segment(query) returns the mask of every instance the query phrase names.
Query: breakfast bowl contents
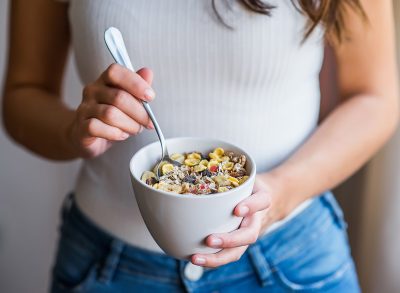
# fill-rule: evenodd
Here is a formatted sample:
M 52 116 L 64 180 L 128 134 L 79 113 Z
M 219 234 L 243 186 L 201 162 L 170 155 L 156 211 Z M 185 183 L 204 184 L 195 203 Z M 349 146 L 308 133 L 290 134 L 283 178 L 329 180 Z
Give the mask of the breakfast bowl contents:
M 160 190 L 182 194 L 187 194 L 204 195 L 216 193 L 226 192 L 244 183 L 248 178 L 245 167 L 247 159 L 245 155 L 236 153 L 232 151 L 225 151 L 222 147 L 218 147 L 204 156 L 201 152 L 179 153 L 172 154 L 169 158 L 181 164 L 179 167 L 167 162 L 162 162 L 161 165 L 162 176 L 157 180 L 155 173 L 154 166 L 153 171 L 145 171 L 140 179 L 148 185 Z
M 167 254 L 180 259 L 187 259 L 194 253 L 214 253 L 220 250 L 205 245 L 204 240 L 209 234 L 230 232 L 238 228 L 243 218 L 234 216 L 233 211 L 236 205 L 247 197 L 251 195 L 256 175 L 256 164 L 250 155 L 242 149 L 232 144 L 216 139 L 186 137 L 169 139 L 166 142 L 171 153 L 171 159 L 179 162 L 182 166 L 170 166 L 166 163 L 162 167 L 162 175 L 157 182 L 154 172 L 154 166 L 160 159 L 160 145 L 158 141 L 150 144 L 137 151 L 130 161 L 130 172 L 133 191 L 144 222 L 153 238 L 160 248 Z

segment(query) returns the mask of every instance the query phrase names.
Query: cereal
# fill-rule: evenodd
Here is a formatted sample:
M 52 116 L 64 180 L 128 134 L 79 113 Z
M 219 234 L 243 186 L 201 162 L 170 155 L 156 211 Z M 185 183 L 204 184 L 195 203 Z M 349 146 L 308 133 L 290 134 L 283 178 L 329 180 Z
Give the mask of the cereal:
M 183 165 L 178 166 L 165 162 L 160 163 L 162 175 L 157 182 L 154 168 L 153 171 L 145 171 L 142 175 L 141 180 L 153 188 L 173 193 L 202 195 L 216 193 L 226 192 L 244 183 L 249 177 L 245 168 L 247 159 L 245 155 L 237 154 L 231 151 L 226 151 L 220 147 L 216 148 L 206 156 L 196 151 L 183 154 L 177 153 L 170 155 L 171 159 L 177 161 Z

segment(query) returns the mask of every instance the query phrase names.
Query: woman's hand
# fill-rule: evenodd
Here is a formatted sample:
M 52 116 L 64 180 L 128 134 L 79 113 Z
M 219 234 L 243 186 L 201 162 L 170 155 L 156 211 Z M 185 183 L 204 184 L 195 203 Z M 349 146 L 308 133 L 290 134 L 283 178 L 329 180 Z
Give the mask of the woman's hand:
M 150 101 L 154 98 L 155 94 L 151 86 L 153 74 L 149 69 L 142 69 L 135 73 L 117 64 L 113 64 L 106 70 L 102 74 L 94 83 L 86 85 L 83 91 L 83 99 L 76 111 L 75 118 L 69 129 L 69 137 L 72 142 L 76 152 L 82 157 L 95 157 L 103 153 L 111 146 L 113 142 L 125 140 L 131 135 L 138 135 L 145 127 L 152 130 L 153 126 L 148 115 L 143 106 L 141 101 Z
M 234 210 L 234 215 L 240 217 L 244 217 L 239 229 L 229 233 L 217 234 L 213 234 L 207 237 L 206 242 L 207 245 L 214 248 L 222 248 L 222 250 L 214 254 L 207 254 L 203 255 L 197 254 L 193 255 L 191 259 L 192 263 L 198 265 L 208 267 L 218 267 L 231 262 L 239 260 L 242 255 L 250 244 L 256 242 L 259 236 L 269 225 L 278 220 L 284 218 L 288 211 L 284 211 L 288 205 L 285 204 L 284 194 L 279 192 L 278 184 L 275 189 L 267 174 L 262 175 L 257 175 L 255 184 L 252 195 L 237 205 Z

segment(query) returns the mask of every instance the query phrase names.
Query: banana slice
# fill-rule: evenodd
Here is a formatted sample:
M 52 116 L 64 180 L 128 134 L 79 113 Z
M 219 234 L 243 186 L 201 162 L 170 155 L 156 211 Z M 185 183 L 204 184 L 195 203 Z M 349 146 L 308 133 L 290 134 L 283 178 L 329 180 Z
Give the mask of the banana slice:
M 217 166 L 218 168 L 219 162 L 216 160 L 213 159 L 209 161 L 207 165 L 208 170 L 209 169 L 213 166 Z
M 237 178 L 230 176 L 228 178 L 229 182 L 230 181 L 232 185 L 236 187 L 239 186 L 239 182 Z
M 218 189 L 218 193 L 225 192 L 229 190 L 227 187 L 219 187 Z
M 172 164 L 166 163 L 168 164 L 164 164 L 161 168 L 162 174 L 164 175 L 169 173 L 173 171 L 174 167 Z
M 168 163 L 167 161 L 163 161 L 161 162 L 160 163 L 160 168 L 162 168 L 162 166 Z M 152 170 L 154 174 L 157 172 L 157 164 L 156 164 L 153 169 L 154 170 Z
M 202 165 L 204 165 L 207 169 L 208 165 L 208 162 L 209 164 L 208 160 L 201 160 L 199 164 Z
M 171 159 L 180 163 L 183 164 L 184 160 L 185 160 L 185 156 L 183 154 L 177 153 L 175 153 L 171 155 L 170 156 Z
M 219 147 L 219 148 L 214 149 L 213 154 L 214 152 L 217 156 L 222 157 L 224 155 L 224 151 L 223 149 Z
M 194 167 L 194 172 L 201 172 L 207 169 L 207 168 L 204 164 L 200 164 L 195 166 Z
M 141 179 L 142 181 L 146 183 L 147 179 L 152 178 L 156 178 L 155 174 L 153 172 L 149 171 L 146 171 L 142 174 Z
M 185 165 L 193 167 L 194 166 L 198 165 L 200 162 L 200 160 L 198 159 L 193 158 L 189 158 L 184 161 Z
M 222 166 L 223 170 L 232 170 L 234 166 L 234 163 L 230 162 L 224 162 Z
M 230 158 L 228 156 L 224 156 L 222 157 L 221 158 L 222 162 L 226 162 L 230 161 Z
M 250 176 L 243 176 L 239 181 L 239 183 L 240 185 L 244 183 L 249 177 Z
M 212 178 L 216 183 L 217 183 L 219 187 L 223 186 L 227 186 L 231 185 L 231 181 L 229 181 L 226 177 L 222 175 L 219 175 Z
M 187 155 L 187 159 L 194 159 L 201 160 L 201 155 L 198 153 L 192 153 Z
M 221 157 L 216 154 L 212 152 L 213 153 L 209 153 L 209 158 L 213 160 L 216 160 L 220 162 L 222 161 Z

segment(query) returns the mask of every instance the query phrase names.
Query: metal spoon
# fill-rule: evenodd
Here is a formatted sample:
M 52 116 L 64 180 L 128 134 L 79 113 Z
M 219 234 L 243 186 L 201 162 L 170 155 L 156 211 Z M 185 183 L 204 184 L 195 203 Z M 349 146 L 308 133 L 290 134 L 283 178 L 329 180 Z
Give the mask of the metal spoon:
M 106 30 L 104 35 L 106 44 L 111 54 L 116 62 L 134 72 L 135 72 L 130 59 L 128 55 L 122 35 L 120 31 L 117 28 L 111 27 Z M 149 116 L 154 125 L 156 131 L 161 144 L 161 152 L 162 150 L 161 160 L 157 163 L 155 175 L 158 181 L 161 176 L 161 162 L 168 162 L 176 166 L 182 165 L 179 162 L 172 160 L 169 156 L 164 136 L 158 123 L 147 101 L 142 101 L 143 105 Z

